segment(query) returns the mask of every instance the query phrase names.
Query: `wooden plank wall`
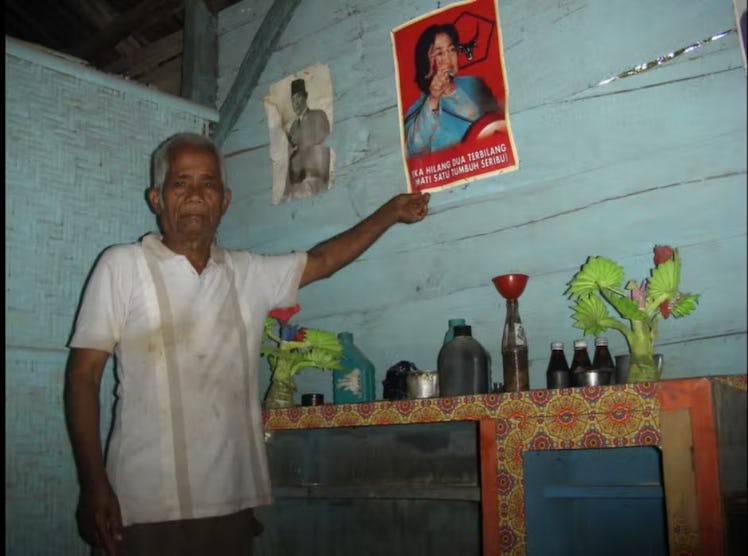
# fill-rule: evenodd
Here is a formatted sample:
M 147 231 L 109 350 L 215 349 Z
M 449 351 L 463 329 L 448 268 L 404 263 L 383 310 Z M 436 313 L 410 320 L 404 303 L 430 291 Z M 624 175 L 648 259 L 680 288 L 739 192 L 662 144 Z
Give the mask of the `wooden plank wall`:
M 682 289 L 703 294 L 697 311 L 684 319 L 663 322 L 656 349 L 665 355 L 665 378 L 746 372 L 746 81 L 731 0 L 621 0 L 602 2 L 579 0 L 499 0 L 511 118 L 520 164 L 520 170 L 433 195 L 431 215 L 422 224 L 395 227 L 360 259 L 325 282 L 310 285 L 301 292 L 302 313 L 296 318 L 305 325 L 353 332 L 355 341 L 377 366 L 378 396 L 387 367 L 404 358 L 423 368 L 434 368 L 448 318 L 465 317 L 493 359 L 493 381 L 501 381 L 499 342 L 506 309 L 489 278 L 514 270 L 532 276 L 519 307 L 530 340 L 531 388 L 543 388 L 550 341 L 565 341 L 568 355 L 580 331 L 572 327 L 565 286 L 588 255 L 605 255 L 623 264 L 628 278 L 643 280 L 649 271 L 653 243 L 679 245 L 683 262 Z M 234 199 L 219 234 L 226 246 L 273 253 L 304 249 L 350 226 L 406 187 L 401 159 L 390 29 L 437 6 L 438 2 L 421 0 L 302 0 L 245 111 L 224 145 Z M 316 62 L 330 65 L 335 95 L 333 130 L 328 142 L 337 153 L 336 179 L 332 190 L 316 198 L 272 207 L 268 136 L 262 100 L 271 83 Z M 271 1 L 246 1 L 219 13 L 219 105 L 227 93 L 246 48 Z M 600 81 L 729 29 L 730 34 L 647 72 L 597 86 Z M 299 376 L 300 391 L 331 393 L 329 374 L 307 370 Z M 613 354 L 627 352 L 621 334 L 609 332 Z

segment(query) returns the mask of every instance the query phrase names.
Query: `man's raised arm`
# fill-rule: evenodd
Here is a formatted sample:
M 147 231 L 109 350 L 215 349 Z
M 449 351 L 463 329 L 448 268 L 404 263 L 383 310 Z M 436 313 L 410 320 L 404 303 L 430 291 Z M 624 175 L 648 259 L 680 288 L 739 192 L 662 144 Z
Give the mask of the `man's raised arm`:
M 430 195 L 427 193 L 397 194 L 369 216 L 351 228 L 315 246 L 307 252 L 308 260 L 302 276 L 300 286 L 304 286 L 316 280 L 328 277 L 357 258 L 395 223 L 414 223 L 423 219 L 427 214 Z

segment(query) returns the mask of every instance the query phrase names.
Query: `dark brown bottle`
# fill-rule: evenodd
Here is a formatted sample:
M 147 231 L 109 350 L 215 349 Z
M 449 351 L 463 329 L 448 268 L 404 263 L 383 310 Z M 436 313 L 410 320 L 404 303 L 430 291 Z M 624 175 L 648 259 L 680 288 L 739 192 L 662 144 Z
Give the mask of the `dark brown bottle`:
M 595 339 L 595 350 L 592 364 L 592 368 L 597 369 L 614 370 L 615 366 L 611 355 L 608 348 L 608 341 L 606 337 L 599 337 Z
M 576 375 L 581 371 L 590 370 L 592 366 L 587 349 L 587 343 L 585 339 L 574 340 L 574 351 L 572 361 L 570 368 L 571 381 L 571 385 L 574 386 L 582 385 L 584 381 Z
M 567 388 L 571 386 L 571 377 L 570 370 L 563 351 L 564 345 L 562 342 L 553 342 L 551 345 L 551 353 L 546 373 L 548 389 L 561 388 Z

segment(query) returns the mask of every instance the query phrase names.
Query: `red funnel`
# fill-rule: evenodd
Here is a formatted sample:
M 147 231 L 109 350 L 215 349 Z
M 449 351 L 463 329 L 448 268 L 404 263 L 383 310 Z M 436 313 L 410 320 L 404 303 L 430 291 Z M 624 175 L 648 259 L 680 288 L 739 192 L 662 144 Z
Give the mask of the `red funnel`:
M 513 273 L 511 274 L 506 274 L 494 277 L 492 281 L 499 293 L 506 299 L 516 299 L 522 294 L 529 278 L 526 274 Z

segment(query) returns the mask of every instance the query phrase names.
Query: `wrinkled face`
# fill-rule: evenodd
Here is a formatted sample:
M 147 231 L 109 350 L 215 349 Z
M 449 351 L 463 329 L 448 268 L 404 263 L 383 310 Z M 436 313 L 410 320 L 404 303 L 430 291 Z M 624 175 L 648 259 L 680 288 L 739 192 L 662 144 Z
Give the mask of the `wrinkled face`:
M 149 190 L 149 200 L 153 209 L 159 217 L 165 238 L 180 239 L 203 239 L 212 241 L 222 217 L 230 203 L 230 191 L 225 189 L 222 182 L 219 161 L 211 151 L 203 147 L 182 144 L 169 152 L 169 169 L 161 192 L 154 189 Z
M 297 116 L 301 115 L 307 106 L 306 99 L 306 94 L 297 92 L 292 95 L 291 100 L 292 105 L 293 109 Z
M 458 70 L 458 53 L 457 48 L 452 41 L 448 34 L 444 33 L 438 33 L 435 37 L 434 43 L 429 50 L 429 59 L 432 70 L 436 71 L 446 69 L 456 74 Z

